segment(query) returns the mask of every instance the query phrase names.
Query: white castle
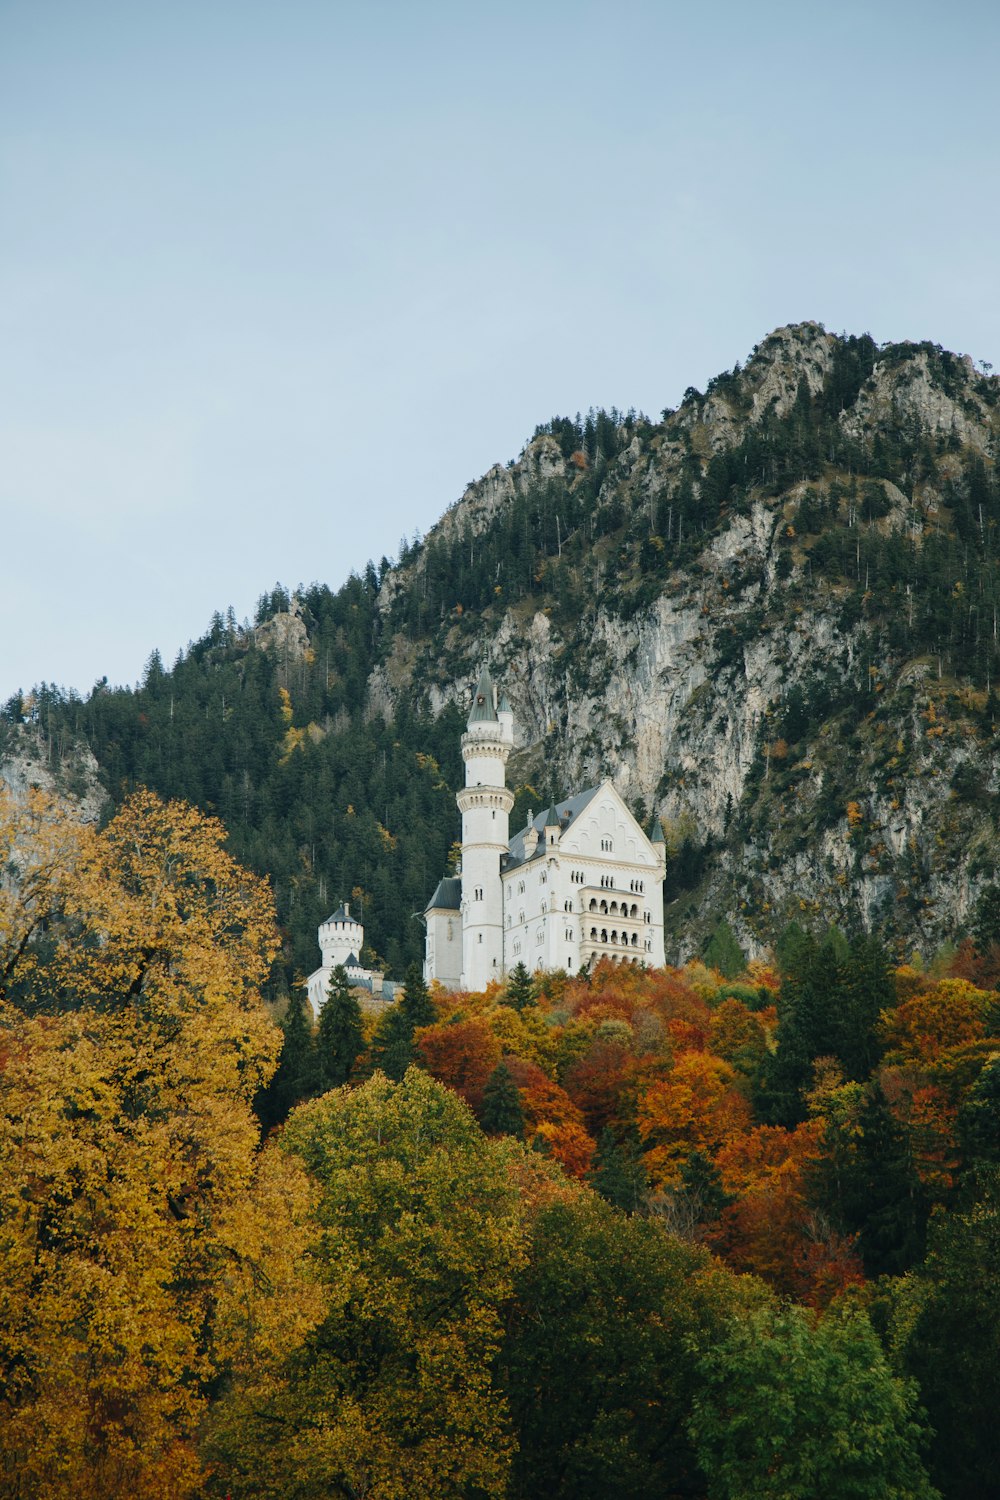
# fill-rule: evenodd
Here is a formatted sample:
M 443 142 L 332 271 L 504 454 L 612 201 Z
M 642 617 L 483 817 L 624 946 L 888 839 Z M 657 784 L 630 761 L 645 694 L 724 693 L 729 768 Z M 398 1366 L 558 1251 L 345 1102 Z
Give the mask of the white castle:
M 506 763 L 513 745 L 513 714 L 505 694 L 498 697 L 488 670 L 483 668 L 462 743 L 466 785 L 456 796 L 462 817 L 461 874 L 441 879 L 424 913 L 426 927 L 425 980 L 478 992 L 522 962 L 529 971 L 561 969 L 576 973 L 604 956 L 618 964 L 664 965 L 662 885 L 665 873 L 665 847 L 658 819 L 651 839 L 647 837 L 609 780 L 562 801 L 532 819 L 511 840 L 508 821 L 515 797 L 505 784 Z

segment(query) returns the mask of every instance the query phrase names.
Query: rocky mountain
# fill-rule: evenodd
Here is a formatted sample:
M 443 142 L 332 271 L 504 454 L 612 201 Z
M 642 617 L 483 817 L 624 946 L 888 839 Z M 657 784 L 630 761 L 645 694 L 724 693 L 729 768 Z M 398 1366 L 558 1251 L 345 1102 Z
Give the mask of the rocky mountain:
M 1000 491 L 994 469 L 1000 428 L 1000 379 L 931 343 L 883 345 L 808 323 L 776 330 L 746 360 L 653 421 L 636 413 L 598 412 L 544 423 L 514 463 L 489 469 L 395 565 L 384 559 L 335 594 L 321 587 L 264 596 L 255 627 L 217 621 L 172 673 L 154 660 L 141 690 L 48 707 L 93 747 L 112 792 L 139 779 L 213 807 L 230 823 L 238 851 L 271 874 L 306 963 L 307 925 L 331 896 L 367 891 L 375 944 L 398 963 L 420 947 L 410 915 L 430 893 L 459 825 L 451 795 L 460 770 L 453 746 L 467 694 L 484 659 L 503 682 L 516 714 L 518 808 L 609 775 L 640 816 L 661 818 L 668 838 L 668 956 L 689 956 L 725 918 L 747 954 L 761 954 L 793 917 L 874 929 L 926 956 L 963 933 L 996 867 L 1000 782 L 996 760 Z M 175 719 L 196 699 L 183 743 Z
M 415 685 L 435 711 L 463 689 L 483 657 L 503 679 L 516 711 L 523 779 L 538 779 L 544 764 L 562 787 L 610 774 L 630 803 L 662 818 L 676 853 L 670 920 L 678 955 L 688 953 L 723 915 L 747 951 L 758 954 L 787 920 L 808 913 L 879 929 L 928 951 L 964 929 L 978 894 L 993 877 L 997 848 L 996 700 L 998 491 L 992 465 L 1000 426 L 1000 380 L 929 344 L 877 347 L 806 324 L 777 330 L 739 367 L 653 424 L 635 417 L 620 423 L 614 456 L 596 453 L 601 483 L 587 486 L 596 458 L 581 424 L 550 424 L 509 468 L 494 468 L 448 512 L 415 557 L 388 578 L 379 599 L 394 643 L 368 679 L 369 704 L 387 716 Z M 455 608 L 421 638 L 392 633 L 402 602 L 426 590 L 444 549 L 481 550 L 528 498 L 567 519 L 536 571 L 536 590 L 511 604 L 502 596 L 454 622 Z M 576 515 L 573 494 L 586 487 L 585 515 Z

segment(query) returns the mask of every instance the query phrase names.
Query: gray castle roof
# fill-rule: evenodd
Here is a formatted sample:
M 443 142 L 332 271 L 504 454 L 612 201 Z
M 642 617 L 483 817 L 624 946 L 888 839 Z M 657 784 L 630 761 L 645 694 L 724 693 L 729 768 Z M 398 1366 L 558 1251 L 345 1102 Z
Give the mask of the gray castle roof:
M 497 722 L 497 715 L 494 705 L 494 687 L 488 668 L 484 665 L 476 689 L 472 709 L 467 722 L 470 726 L 475 723 L 482 722 Z
M 436 909 L 459 910 L 461 905 L 461 879 L 457 877 L 445 877 L 439 883 L 425 910 L 429 911 Z
M 534 852 L 529 857 L 525 844 L 526 828 L 518 831 L 510 841 L 509 854 L 502 862 L 502 868 L 507 872 L 531 858 L 545 857 L 543 831 L 546 826 L 558 826 L 565 831 L 588 805 L 600 790 L 600 786 L 595 786 L 560 802 L 546 812 L 536 815 L 529 826 L 535 830 L 539 837 L 539 842 Z M 550 823 L 549 818 L 555 812 L 557 823 Z
M 351 916 L 346 906 L 342 903 L 338 908 L 327 920 L 327 924 L 332 923 L 353 923 L 358 926 L 357 919 Z

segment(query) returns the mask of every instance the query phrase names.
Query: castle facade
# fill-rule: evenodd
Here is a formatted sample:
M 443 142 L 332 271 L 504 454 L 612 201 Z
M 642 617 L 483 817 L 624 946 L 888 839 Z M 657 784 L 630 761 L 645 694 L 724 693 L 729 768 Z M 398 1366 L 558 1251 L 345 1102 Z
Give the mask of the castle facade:
M 508 820 L 515 798 L 506 785 L 506 764 L 513 745 L 513 714 L 505 695 L 499 695 L 486 668 L 479 679 L 462 746 L 466 783 L 456 798 L 462 817 L 461 874 L 441 879 L 426 909 L 425 980 L 478 991 L 522 962 L 529 971 L 562 969 L 575 974 L 605 956 L 618 964 L 664 965 L 662 884 L 665 872 L 665 848 L 658 820 L 651 840 L 640 827 L 610 781 L 572 796 L 531 818 L 511 839 Z

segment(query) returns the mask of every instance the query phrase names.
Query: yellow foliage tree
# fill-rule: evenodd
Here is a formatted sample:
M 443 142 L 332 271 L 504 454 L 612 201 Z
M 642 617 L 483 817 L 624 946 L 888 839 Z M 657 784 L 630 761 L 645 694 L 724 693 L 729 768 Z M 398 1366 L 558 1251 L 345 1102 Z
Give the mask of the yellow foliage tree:
M 53 805 L 4 806 L 3 836 L 34 884 L 6 894 L 7 971 L 20 998 L 42 1007 L 35 1015 L 0 1000 L 0 1471 L 2 1492 L 16 1500 L 116 1500 L 127 1495 L 146 1500 L 193 1495 L 205 1480 L 195 1443 L 210 1389 L 235 1370 L 266 1367 L 302 1337 L 318 1315 L 318 1292 L 299 1269 L 310 1245 L 311 1188 L 301 1166 L 274 1148 L 261 1153 L 249 1100 L 274 1069 L 279 1040 L 256 991 L 274 955 L 274 925 L 267 890 L 224 853 L 222 825 L 144 793 L 131 800 L 100 836 L 80 828 Z M 43 913 L 59 944 L 51 961 L 37 965 L 27 929 Z M 39 846 L 29 855 L 25 817 L 40 829 Z

